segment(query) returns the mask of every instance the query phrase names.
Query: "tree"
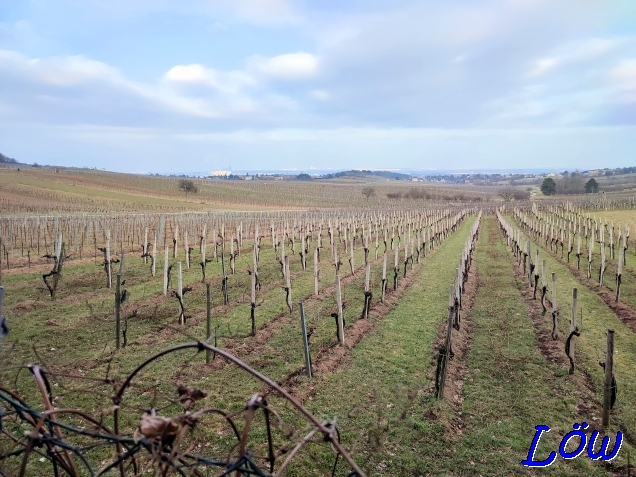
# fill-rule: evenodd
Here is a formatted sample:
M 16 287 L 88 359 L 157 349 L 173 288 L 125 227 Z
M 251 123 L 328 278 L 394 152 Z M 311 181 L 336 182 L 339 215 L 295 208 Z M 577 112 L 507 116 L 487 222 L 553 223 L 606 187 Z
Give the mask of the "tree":
M 498 191 L 498 195 L 505 201 L 510 201 L 514 198 L 515 190 L 512 188 L 504 188 L 506 189 L 501 189 Z
M 12 158 L 10 158 L 1 153 L 0 154 L 0 163 L 15 164 L 19 163 L 18 162 L 18 161 Z
M 545 179 L 544 180 L 541 186 L 541 192 L 545 195 L 550 196 L 548 195 L 553 195 L 556 191 L 556 184 L 554 180 L 549 177 Z
M 375 188 L 371 186 L 366 186 L 362 188 L 362 193 L 367 199 L 368 200 L 371 196 L 375 196 Z
M 505 201 L 520 200 L 518 201 L 524 200 L 528 200 L 530 197 L 530 193 L 524 190 L 512 188 L 505 188 L 498 191 L 498 195 Z
M 190 193 L 197 193 L 198 189 L 192 180 L 180 179 L 179 182 L 179 189 L 187 193 L 186 194 Z
M 585 185 L 585 189 L 586 193 L 598 193 L 599 185 L 597 181 L 593 178 L 590 178 Z
M 299 174 L 296 177 L 297 180 L 307 181 L 311 181 L 312 179 L 312 177 L 308 174 L 303 172 Z
M 584 189 L 584 182 L 582 177 L 576 177 L 571 172 L 569 177 L 564 177 L 557 182 L 556 183 L 556 189 L 555 194 L 579 194 L 583 193 Z

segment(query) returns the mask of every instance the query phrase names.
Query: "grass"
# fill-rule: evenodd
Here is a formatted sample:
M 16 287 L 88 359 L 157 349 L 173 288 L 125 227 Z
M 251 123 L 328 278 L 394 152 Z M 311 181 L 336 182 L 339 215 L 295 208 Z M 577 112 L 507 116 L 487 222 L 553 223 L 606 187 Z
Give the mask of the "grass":
M 473 307 L 469 315 L 473 325 L 472 343 L 467 364 L 468 369 L 463 387 L 464 401 L 462 412 L 466 419 L 467 430 L 456 444 L 451 457 L 443 465 L 447 475 L 533 475 L 520 464 L 526 457 L 535 432 L 535 426 L 541 424 L 550 426 L 553 430 L 542 438 L 536 458 L 543 458 L 552 450 L 557 450 L 562 436 L 571 430 L 574 422 L 582 422 L 575 409 L 579 396 L 575 383 L 570 380 L 566 370 L 546 361 L 539 350 L 537 338 L 525 304 L 516 285 L 510 258 L 511 254 L 503 241 L 494 217 L 485 217 L 483 229 L 474 257 L 478 276 L 478 287 Z M 601 465 L 586 458 L 565 461 L 559 457 L 551 467 L 540 472 L 547 475 L 609 475 Z
M 582 336 L 578 339 L 577 350 L 580 356 L 582 366 L 600 392 L 602 388 L 603 372 L 598 364 L 599 360 L 603 361 L 606 341 L 605 336 L 607 329 L 615 329 L 615 375 L 621 389 L 620 397 L 616 404 L 615 413 L 624 431 L 629 433 L 633 439 L 636 435 L 636 408 L 632 405 L 636 400 L 636 336 L 632 330 L 620 320 L 595 292 L 584 287 L 568 268 L 545 252 L 540 257 L 546 259 L 546 266 L 550 272 L 556 272 L 557 280 L 557 298 L 562 310 L 560 324 L 563 333 L 569 330 L 569 321 L 571 313 L 572 289 L 578 288 L 578 307 L 583 313 Z
M 295 311 L 287 314 L 279 268 L 270 246 L 262 246 L 259 273 L 265 287 L 257 295 L 257 337 L 250 337 L 248 278 L 244 268 L 252 261 L 248 240 L 236 265 L 237 274 L 230 277 L 230 307 L 220 305 L 220 262 L 209 263 L 207 273 L 213 285 L 214 324 L 220 326 L 220 344 L 260 371 L 286 385 L 322 420 L 336 417 L 344 445 L 370 475 L 531 475 L 520 463 L 526 456 L 537 424 L 547 424 L 554 430 L 542 439 L 538 457 L 557 447 L 574 422 L 595 422 L 594 416 L 582 416 L 578 410 L 584 395 L 578 387 L 582 378 L 589 379 L 600 400 L 601 369 L 596 362 L 606 326 L 616 329 L 618 399 L 613 418 L 618 427 L 633 437 L 636 411 L 630 403 L 636 402 L 636 339 L 596 295 L 579 286 L 580 305 L 585 315 L 583 334 L 576 342 L 577 364 L 576 380 L 568 376 L 566 367 L 547 361 L 541 354 L 537 337 L 513 272 L 512 259 L 492 217 L 486 216 L 475 256 L 477 283 L 473 306 L 464 319 L 472 321 L 471 346 L 466 359 L 461 405 L 434 400 L 435 344 L 442 332 L 447 310 L 447 294 L 473 218 L 468 218 L 459 229 L 410 271 L 410 285 L 387 313 L 371 319 L 360 341 L 341 355 L 335 337 L 333 284 L 335 273 L 325 246 L 321 267 L 321 297 L 314 298 L 311 260 L 303 273 L 298 255 L 291 257 Z M 15 272 L 3 277 L 8 291 L 4 309 L 11 328 L 10 342 L 3 342 L 4 356 L 3 380 L 14 382 L 15 366 L 39 360 L 55 369 L 94 377 L 103 376 L 108 367 L 113 378 L 119 379 L 150 354 L 190 339 L 176 327 L 177 301 L 162 295 L 163 254 L 158 257 L 157 278 L 149 277 L 149 267 L 131 255 L 126 259 L 125 276 L 131 299 L 124 312 L 139 308 L 140 316 L 129 323 L 129 345 L 116 353 L 113 349 L 113 290 L 104 289 L 104 269 L 91 262 L 68 262 L 56 302 L 51 302 L 42 290 L 41 272 Z M 203 355 L 188 351 L 172 354 L 158 360 L 140 374 L 127 395 L 121 427 L 131 433 L 139 423 L 139 409 L 174 400 L 176 383 L 183 382 L 210 392 L 205 403 L 239 413 L 253 393 L 266 390 L 261 383 L 232 366 L 221 366 L 218 359 L 207 367 Z M 94 414 L 111 405 L 108 385 L 80 393 L 70 379 L 54 378 L 55 406 L 77 406 Z M 184 283 L 194 287 L 185 300 L 191 317 L 185 332 L 200 338 L 205 337 L 204 287 L 200 282 L 199 256 L 195 251 L 191 270 L 184 270 Z M 360 322 L 363 291 L 363 250 L 359 246 L 354 257 L 359 270 L 343 284 L 347 337 Z M 324 446 L 313 445 L 295 459 L 286 476 L 330 475 L 334 455 Z M 335 363 L 310 380 L 303 375 L 304 360 L 299 333 L 297 303 L 301 298 L 306 303 L 312 355 L 317 362 L 333 357 Z M 196 429 L 192 439 L 211 453 L 224 454 L 232 445 L 232 439 L 219 423 L 210 421 Z M 571 462 L 560 459 L 546 471 L 547 475 L 608 475 L 610 469 L 583 457 Z M 563 305 L 577 281 L 565 267 L 548 256 L 548 270 L 557 272 L 559 300 Z M 270 403 L 295 430 L 294 438 L 304 434 L 306 422 L 279 398 L 269 395 Z M 31 403 L 40 401 L 31 376 L 22 371 L 14 384 Z M 249 443 L 261 460 L 264 428 L 258 420 Z M 371 285 L 375 304 L 380 294 L 381 259 L 373 263 Z M 176 415 L 179 405 L 169 404 L 159 412 L 163 415 Z M 35 459 L 28 471 L 39 476 L 45 469 Z M 568 321 L 564 311 L 560 324 L 563 335 Z M 274 430 L 280 442 L 289 442 L 278 428 Z M 342 277 L 348 276 L 348 264 L 343 259 Z M 625 464 L 624 450 L 614 463 Z M 58 326 L 45 325 L 52 318 Z M 107 451 L 98 458 L 108 459 Z
M 344 363 L 332 374 L 303 382 L 299 390 L 312 389 L 306 405 L 324 419 L 337 416 L 339 425 L 343 431 L 342 438 L 347 447 L 352 449 L 369 475 L 419 475 L 439 469 L 434 457 L 444 455 L 445 442 L 439 440 L 440 424 L 428 422 L 422 411 L 432 403 L 431 387 L 434 377 L 434 369 L 431 365 L 433 354 L 433 344 L 439 325 L 445 319 L 448 289 L 455 272 L 454 268 L 467 236 L 472 219 L 464 224 L 458 233 L 451 237 L 431 256 L 425 261 L 409 291 L 392 311 L 377 325 L 376 329 L 352 350 Z M 313 475 L 297 468 L 308 464 L 307 460 L 299 460 L 292 475 Z
M 150 278 L 148 265 L 143 265 L 138 257 L 128 256 L 124 275 L 132 297 L 127 309 L 140 308 L 141 317 L 130 322 L 129 347 L 113 353 L 113 337 L 112 290 L 104 288 L 105 275 L 102 268 L 92 263 L 72 263 L 65 268 L 57 301 L 51 302 L 43 292 L 39 272 L 14 273 L 5 277 L 7 296 L 5 314 L 10 319 L 12 350 L 5 357 L 5 377 L 13 372 L 9 367 L 35 361 L 43 361 L 55 370 L 82 374 L 94 377 L 103 377 L 108 366 L 112 377 L 119 379 L 150 354 L 188 339 L 165 327 L 166 322 L 175 322 L 177 309 L 176 300 L 162 297 L 162 277 Z M 169 356 L 155 363 L 137 379 L 129 404 L 145 407 L 152 406 L 152 388 L 157 388 L 161 396 L 174 395 L 174 383 L 183 380 L 191 384 L 223 390 L 215 395 L 215 405 L 232 408 L 246 400 L 260 385 L 231 366 L 213 372 L 203 364 L 201 356 L 181 353 Z M 303 367 L 302 347 L 289 345 L 299 343 L 296 311 L 287 319 L 278 266 L 271 248 L 265 246 L 261 252 L 260 278 L 267 287 L 258 295 L 257 322 L 259 329 L 276 319 L 279 323 L 260 352 L 244 356 L 247 362 L 279 381 Z M 230 278 L 231 307 L 219 307 L 220 293 L 215 293 L 217 309 L 213 321 L 221 326 L 222 335 L 233 334 L 221 338 L 221 345 L 232 344 L 236 350 L 249 345 L 253 338 L 241 338 L 249 329 L 249 305 L 244 299 L 248 276 L 243 272 Z M 335 307 L 333 297 L 328 295 L 310 302 L 308 309 L 309 325 L 313 327 L 312 350 L 316 353 L 335 344 L 333 319 L 328 315 Z M 108 389 L 103 393 L 75 393 L 72 382 L 58 377 L 61 389 L 55 389 L 56 405 L 82 408 L 93 412 L 108 406 Z M 196 289 L 185 297 L 188 309 L 197 310 L 187 329 L 188 333 L 203 337 L 204 290 L 198 269 L 184 270 L 184 284 L 190 284 Z M 364 274 L 360 271 L 364 251 L 358 246 L 355 256 L 358 272 L 355 280 L 343 286 L 347 324 L 346 332 L 357 320 L 361 311 Z M 292 284 L 295 302 L 314 293 L 312 267 L 302 273 L 298 256 L 291 256 L 291 272 L 296 276 Z M 31 377 L 23 372 L 16 383 L 21 395 L 29 397 L 29 402 L 39 402 Z M 321 265 L 321 290 L 332 285 L 335 275 L 327 253 Z M 372 267 L 372 288 L 376 301 L 380 294 L 381 258 Z M 132 418 L 122 420 L 122 428 L 133 431 L 138 419 L 134 413 Z M 208 277 L 220 274 L 220 264 L 214 262 L 208 265 Z M 245 250 L 236 268 L 244 269 Z M 55 320 L 56 326 L 46 325 L 48 320 Z M 31 349 L 31 345 L 38 349 L 37 356 Z M 342 265 L 343 278 L 348 268 Z M 212 281 L 219 288 L 218 278 Z M 232 329 L 224 334 L 225 326 Z

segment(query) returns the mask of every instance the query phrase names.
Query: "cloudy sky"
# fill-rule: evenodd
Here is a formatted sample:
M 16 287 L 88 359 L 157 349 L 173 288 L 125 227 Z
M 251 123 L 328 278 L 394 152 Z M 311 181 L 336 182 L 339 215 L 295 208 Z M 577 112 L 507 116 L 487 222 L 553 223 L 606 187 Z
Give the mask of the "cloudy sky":
M 231 166 L 235 170 L 357 168 L 475 169 L 482 168 L 583 168 L 636 165 L 636 2 L 603 0 L 407 1 L 287 0 L 0 0 L 0 152 L 23 162 L 97 167 L 130 172 L 204 171 Z

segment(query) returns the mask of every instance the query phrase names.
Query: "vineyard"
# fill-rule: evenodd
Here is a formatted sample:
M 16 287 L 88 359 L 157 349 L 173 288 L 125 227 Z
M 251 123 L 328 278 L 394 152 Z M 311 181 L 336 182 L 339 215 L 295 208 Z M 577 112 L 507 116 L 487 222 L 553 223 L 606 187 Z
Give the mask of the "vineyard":
M 558 459 L 542 472 L 551 475 L 635 475 L 633 448 L 636 438 L 636 254 L 630 240 L 636 219 L 632 197 L 595 200 L 515 202 L 505 206 L 480 191 L 462 191 L 462 196 L 393 202 L 379 196 L 369 202 L 354 185 L 291 186 L 286 192 L 273 184 L 204 186 L 199 196 L 184 197 L 165 189 L 165 179 L 131 177 L 117 186 L 106 172 L 92 175 L 91 183 L 69 175 L 43 188 L 39 170 L 8 180 L 19 171 L 0 176 L 7 213 L 0 217 L 0 318 L 0 475 L 291 475 L 536 475 L 524 467 L 537 425 L 551 426 L 536 448 L 536 460 L 544 460 L 576 423 L 588 423 L 587 433 L 611 436 L 610 452 L 620 431 L 624 441 L 615 459 Z
M 484 201 L 494 194 L 490 191 L 469 187 L 448 187 L 441 184 L 433 188 L 423 188 L 406 181 L 374 182 L 375 196 L 367 198 L 361 194 L 358 182 L 338 181 L 241 181 L 197 179 L 193 181 L 198 191 L 194 194 L 187 194 L 179 190 L 179 178 L 123 174 L 85 169 L 45 168 L 0 168 L 0 204 L 6 213 L 86 213 L 109 214 L 115 212 L 190 212 L 196 210 L 236 211 L 289 210 L 315 208 L 319 203 L 321 208 L 399 208 L 424 202 L 424 198 L 442 209 L 449 201 L 466 204 Z M 387 195 L 400 197 L 387 203 Z M 412 199 L 407 198 L 413 190 Z

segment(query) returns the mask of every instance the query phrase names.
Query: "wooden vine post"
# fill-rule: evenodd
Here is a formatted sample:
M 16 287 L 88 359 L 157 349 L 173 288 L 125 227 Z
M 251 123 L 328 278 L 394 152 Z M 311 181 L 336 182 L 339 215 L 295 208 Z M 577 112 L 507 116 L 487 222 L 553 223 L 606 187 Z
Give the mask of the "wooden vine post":
M 112 289 L 112 272 L 111 259 L 110 242 L 111 238 L 110 229 L 106 231 L 105 252 L 105 263 L 107 275 L 107 287 Z
M 293 305 L 292 298 L 291 279 L 290 272 L 289 259 L 289 255 L 285 256 L 285 257 L 283 266 L 286 284 L 285 288 L 286 294 L 286 301 L 290 314 L 292 311 Z
M 211 335 L 211 287 L 209 283 L 206 283 L 206 341 L 209 343 Z M 206 349 L 206 364 L 210 364 L 211 352 L 209 349 Z
M 235 262 L 234 241 L 234 234 L 231 234 L 230 249 L 230 256 L 229 261 L 231 274 L 234 275 L 235 273 Z
M 144 237 L 144 241 L 142 245 L 142 252 L 144 260 L 144 264 L 147 264 L 148 246 L 148 227 L 145 227 Z M 156 244 L 156 240 L 155 238 L 155 242 Z M 153 275 L 154 277 L 154 272 Z
M 181 325 L 185 325 L 185 315 L 183 301 L 183 292 L 182 269 L 182 263 L 178 261 L 178 289 L 177 291 L 180 304 L 179 321 Z
M 455 316 L 455 305 L 456 301 L 454 296 L 456 288 L 456 284 L 451 284 L 450 288 L 448 310 L 448 314 L 446 330 L 446 334 L 443 347 L 440 351 L 444 355 L 437 359 L 441 359 L 439 370 L 437 397 L 438 400 L 444 399 L 443 398 L 445 383 L 446 371 L 451 350 L 453 321 Z
M 5 291 L 4 286 L 0 285 L 0 338 L 2 338 L 6 337 L 9 331 L 8 327 L 6 323 L 6 320 L 3 315 L 3 305 L 4 293 Z M 0 349 L 1 351 L 1 346 Z
M 574 336 L 580 336 L 579 330 L 576 323 L 576 317 L 578 301 L 578 289 L 573 287 L 572 294 L 572 303 L 570 323 L 570 333 L 568 338 L 566 342 L 566 352 L 568 356 L 570 363 L 569 374 L 574 374 L 574 363 L 575 351 Z
M 280 246 L 281 252 L 280 264 L 281 266 L 281 275 L 284 280 L 285 278 L 285 256 L 286 258 L 285 251 L 285 239 L 281 240 L 281 248 Z
M 387 273 L 387 255 L 386 250 L 385 250 L 383 258 L 382 276 L 381 291 L 381 302 L 384 303 L 385 296 L 387 284 L 386 271 Z
M 587 277 L 588 279 L 592 277 L 592 262 L 594 245 L 593 230 L 590 239 L 588 250 L 588 272 Z
M 204 234 L 201 238 L 200 249 L 201 249 L 200 254 L 201 252 L 201 260 L 200 264 L 202 271 L 202 276 L 201 283 L 204 283 L 206 279 L 206 269 L 207 263 L 208 263 L 212 260 L 207 259 L 206 256 L 206 246 L 207 248 L 205 235 Z M 204 226 L 204 230 L 205 232 L 205 228 Z
M 164 281 L 163 286 L 163 290 L 164 296 L 167 296 L 168 288 L 168 279 L 169 257 L 169 250 L 167 246 L 165 247 L 164 260 L 164 272 L 163 277 Z
M 355 276 L 354 270 L 355 272 L 354 252 L 354 238 L 352 234 L 351 238 L 350 255 L 349 261 L 350 267 L 350 268 L 352 276 Z M 346 240 L 345 243 L 346 245 Z
M 394 274 L 393 285 L 393 289 L 396 290 L 398 285 L 398 277 L 399 271 L 398 273 L 399 248 L 397 245 L 394 249 Z
M 314 250 L 314 263 L 313 261 L 314 267 L 314 295 L 317 296 L 319 295 L 319 270 L 318 259 L 319 249 L 317 246 Z
M 121 305 L 122 301 L 121 284 L 121 280 L 123 272 L 124 252 L 122 248 L 120 263 L 116 279 L 115 304 L 116 326 L 116 349 L 120 349 L 121 322 Z
M 533 300 L 536 299 L 536 294 L 538 285 L 538 281 L 540 277 L 539 272 L 538 266 L 539 262 L 539 253 L 538 246 L 535 252 L 534 273 L 534 285 L 533 296 Z
M 259 279 L 258 268 L 260 257 L 259 253 L 260 248 L 259 244 L 255 242 L 253 245 L 253 249 L 252 253 L 253 257 L 253 270 L 255 277 L 255 290 L 260 292 L 260 283 Z
M 605 366 L 604 392 L 602 424 L 604 431 L 608 429 L 610 421 L 610 413 L 612 405 L 613 380 L 614 338 L 614 330 L 608 328 L 607 333 L 607 345 Z
M 551 275 L 552 281 L 552 313 L 553 323 L 552 336 L 553 340 L 557 340 L 558 326 L 558 318 L 559 314 L 557 302 L 556 281 L 556 275 L 553 271 Z
M 65 243 L 61 242 L 60 244 L 59 255 L 57 259 L 53 281 L 53 285 L 51 295 L 52 299 L 55 300 L 58 283 L 62 276 L 62 272 L 63 264 L 66 258 Z
M 529 287 L 532 287 L 532 264 L 531 247 L 529 239 L 527 242 L 527 267 L 528 281 Z
M 302 267 L 303 271 L 306 271 L 306 245 L 305 236 L 303 233 L 301 236 L 301 249 L 300 254 Z
M 157 240 L 157 236 L 155 233 L 153 245 L 152 260 L 151 274 L 154 278 L 156 275 L 156 260 Z
M 346 345 L 345 344 L 344 333 L 344 325 L 343 308 L 342 301 L 341 284 L 340 277 L 339 273 L 336 273 L 335 284 L 336 297 L 337 305 L 337 326 L 338 338 L 342 346 Z
M 601 243 L 600 252 L 601 257 L 601 261 L 599 271 L 599 286 L 602 287 L 603 282 L 603 278 L 606 264 L 606 260 L 605 247 L 603 243 Z
M 616 297 L 615 301 L 617 302 L 619 301 L 621 284 L 622 278 L 622 270 L 624 259 L 624 249 L 620 248 L 619 251 L 619 256 L 616 275 Z
M 177 257 L 177 247 L 179 232 L 179 226 L 177 225 L 175 229 L 173 240 L 173 258 L 176 259 Z
M 541 270 L 542 290 L 541 303 L 544 314 L 547 310 L 547 309 L 545 305 L 545 298 L 547 290 L 547 286 L 545 270 L 545 266 L 546 262 L 545 259 L 542 259 L 541 264 Z
M 229 305 L 229 301 L 227 285 L 227 277 L 225 268 L 224 255 L 223 248 L 221 252 L 222 275 L 222 290 L 224 302 L 224 305 Z
M 367 262 L 365 268 L 364 296 L 364 303 L 362 315 L 363 318 L 368 318 L 369 311 L 371 303 L 372 295 L 370 288 L 370 278 L 371 266 L 369 262 Z
M 312 368 L 310 352 L 308 340 L 305 312 L 304 311 L 304 304 L 302 301 L 299 303 L 300 313 L 300 321 L 304 352 L 305 360 L 306 372 L 308 377 L 312 379 Z
M 256 303 L 256 273 L 252 271 L 251 276 L 251 308 L 250 312 L 251 324 L 251 335 L 255 337 L 256 331 L 255 315 Z
M 186 269 L 190 269 L 190 251 L 188 239 L 188 231 L 186 230 L 184 234 L 185 255 L 186 267 Z

